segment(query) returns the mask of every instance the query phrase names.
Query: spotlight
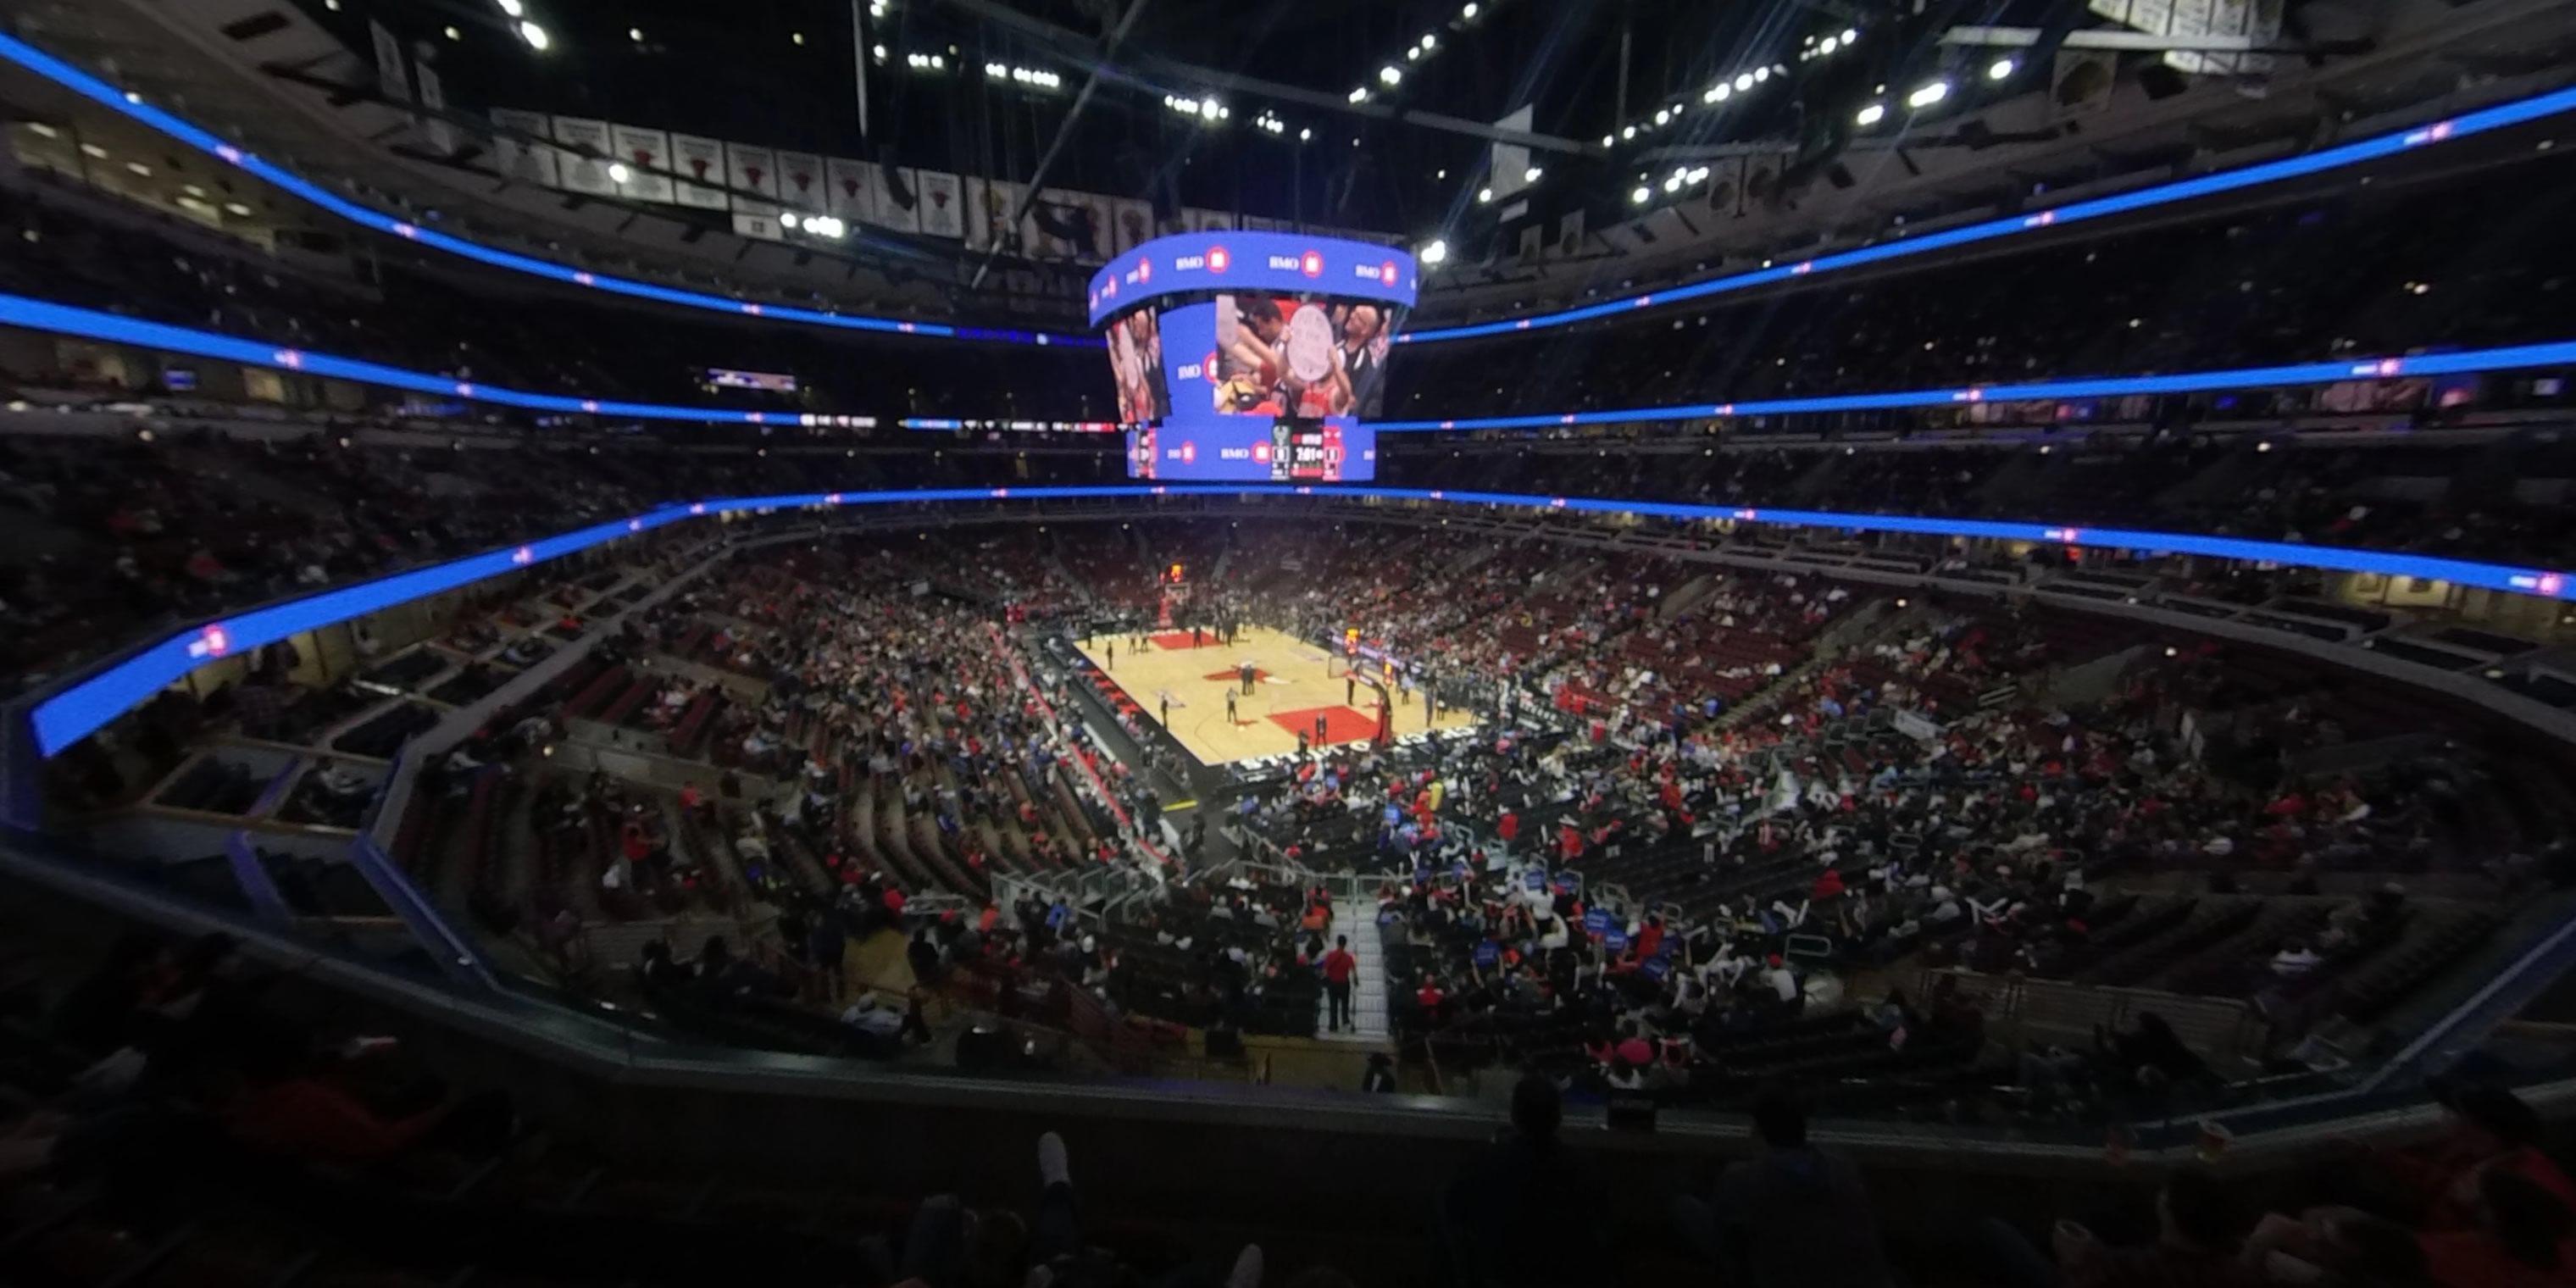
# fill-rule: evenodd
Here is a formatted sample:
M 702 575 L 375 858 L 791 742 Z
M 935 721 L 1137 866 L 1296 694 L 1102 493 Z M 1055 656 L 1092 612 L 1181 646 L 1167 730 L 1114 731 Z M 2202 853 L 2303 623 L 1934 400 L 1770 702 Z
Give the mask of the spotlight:
M 1739 92 L 1749 91 L 1755 85 L 1755 77 L 1750 73 L 1741 73 L 1734 79 L 1733 88 Z
M 1694 169 L 1687 175 L 1687 181 L 1693 185 L 1707 181 L 1711 172 L 1708 167 L 1702 166 Z
M 1670 111 L 1659 109 L 1654 118 L 1655 125 L 1662 126 L 1668 123 L 1670 119 Z
M 1542 179 L 1544 171 L 1541 167 L 1533 166 L 1525 170 L 1524 177 L 1525 183 L 1536 183 Z
M 1862 127 L 1874 126 L 1886 116 L 1886 109 L 1884 105 L 1876 102 L 1863 106 L 1855 115 L 1855 123 Z
M 1986 72 L 1987 78 L 1991 81 L 2001 81 L 2009 78 L 2017 69 L 2017 64 L 2014 59 L 2007 57 L 1997 59 L 1989 65 Z
M 799 227 L 800 218 L 795 212 L 785 211 L 780 214 L 780 223 L 782 228 L 792 231 Z
M 1425 266 L 1435 266 L 1445 262 L 1448 256 L 1448 249 L 1444 240 L 1434 240 L 1421 248 L 1417 256 Z
M 1389 87 L 1399 86 L 1403 78 L 1403 72 L 1398 68 L 1390 64 L 1382 67 L 1378 73 L 1378 78 L 1381 83 Z
M 550 47 L 551 37 L 543 27 L 532 21 L 524 21 L 519 24 L 518 31 L 523 40 L 535 51 L 544 52 Z
M 640 43 L 644 42 L 644 35 L 640 28 L 630 28 L 628 34 L 631 42 Z
M 1771 72 L 1770 67 L 1762 67 L 1756 69 L 1752 75 L 1756 82 L 1767 82 Z
M 1476 198 L 1479 204 L 1489 204 L 1493 198 L 1493 193 L 1491 187 L 1486 187 L 1479 190 Z
M 1420 38 L 1419 47 L 1426 52 L 1436 48 L 1436 33 L 1426 33 Z
M 1352 90 L 1348 96 L 1348 101 L 1353 104 L 1363 103 L 1368 98 L 1368 91 L 1363 87 Z
M 1304 128 L 1300 130 L 1299 138 L 1301 142 L 1310 141 L 1312 137 L 1312 133 L 1311 128 Z
M 1621 133 L 1622 140 L 1633 140 L 1637 131 L 1636 127 L 1632 125 L 1624 128 Z
M 1601 139 L 1602 146 L 1606 148 L 1614 145 L 1615 141 L 1615 136 L 1611 134 L 1605 134 Z
M 1463 6 L 1461 13 L 1462 19 L 1474 19 L 1480 11 L 1479 5 L 1471 1 Z
M 1840 47 L 1838 37 L 1829 35 L 1820 42 L 1817 47 L 1820 54 L 1830 54 L 1834 52 Z
M 1676 175 L 1667 179 L 1663 186 L 1666 193 L 1677 193 L 1683 185 L 1682 176 Z
M 1847 28 L 1842 32 L 1840 37 L 1842 44 L 1847 46 L 1856 42 L 1858 33 L 1856 29 Z
M 629 168 L 622 163 L 612 162 L 608 168 L 608 174 L 613 183 L 624 184 L 630 179 L 630 173 Z
M 525 10 L 522 0 L 497 0 L 498 6 L 506 17 L 516 20 L 524 17 Z
M 1945 100 L 1951 90 L 1947 80 L 1936 80 L 1920 87 L 1908 95 L 1906 102 L 1910 108 L 1920 109 L 1929 107 Z
M 1631 199 L 1633 204 L 1643 205 L 1650 201 L 1652 194 L 1650 189 L 1642 185 L 1632 190 Z

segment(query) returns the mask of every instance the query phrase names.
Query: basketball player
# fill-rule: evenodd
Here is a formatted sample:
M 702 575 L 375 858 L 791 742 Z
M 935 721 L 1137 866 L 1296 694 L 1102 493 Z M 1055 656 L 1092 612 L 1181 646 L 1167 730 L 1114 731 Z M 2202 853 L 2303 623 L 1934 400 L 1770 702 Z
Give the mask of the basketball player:
M 1319 747 L 1328 744 L 1327 725 L 1327 719 L 1325 715 L 1319 712 L 1315 719 L 1315 745 Z
M 1240 664 L 1239 669 L 1242 693 L 1246 695 L 1252 694 L 1255 681 L 1255 669 L 1249 661 Z
M 1169 703 L 1168 696 L 1164 696 L 1159 699 L 1159 708 L 1160 722 L 1167 727 L 1169 726 Z
M 1355 677 L 1346 672 L 1346 705 L 1355 705 L 1356 700 L 1355 695 Z
M 1112 637 L 1107 643 L 1107 666 L 1114 669 L 1116 641 Z

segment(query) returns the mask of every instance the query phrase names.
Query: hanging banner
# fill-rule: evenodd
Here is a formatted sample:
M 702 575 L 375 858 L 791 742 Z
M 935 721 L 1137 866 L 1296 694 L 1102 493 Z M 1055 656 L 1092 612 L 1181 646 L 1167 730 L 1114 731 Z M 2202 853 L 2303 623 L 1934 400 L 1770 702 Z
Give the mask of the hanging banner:
M 965 229 L 965 199 L 961 177 L 952 173 L 919 169 L 916 173 L 916 207 L 921 231 L 928 235 L 951 239 L 962 239 Z
M 736 210 L 731 217 L 735 232 L 743 236 L 776 242 L 785 241 L 783 230 L 775 213 Z
M 879 165 L 869 166 L 869 199 L 875 210 L 877 223 L 883 227 L 900 232 L 920 232 L 921 228 L 918 191 L 914 171 L 907 167 Z
M 614 196 L 620 191 L 606 169 L 613 150 L 607 122 L 598 119 L 554 117 L 552 138 L 563 146 L 560 164 L 564 188 L 591 195 Z
M 677 163 L 673 168 L 683 177 L 674 184 L 678 204 L 697 209 L 722 210 L 728 208 L 728 199 L 722 189 L 727 179 L 722 144 L 716 139 L 675 133 L 671 137 L 672 151 Z
M 398 104 L 410 102 L 413 96 L 410 83 L 406 74 L 404 57 L 400 41 L 380 22 L 370 19 L 369 24 L 375 55 L 380 93 L 389 102 Z
M 429 112 L 420 118 L 423 139 L 430 151 L 439 156 L 451 156 L 457 149 L 457 142 L 453 127 L 444 117 L 446 106 L 442 80 L 433 65 L 425 59 L 414 64 L 414 76 L 420 103 Z
M 1061 189 L 1042 189 L 1031 206 L 1023 228 L 1024 243 L 1031 258 L 1057 262 L 1071 261 L 1077 257 L 1077 246 L 1086 232 L 1087 216 L 1080 203 L 1080 194 Z
M 1742 185 L 1743 209 L 1748 215 L 1776 209 L 1781 195 L 1780 183 L 1787 157 L 1786 152 L 1745 157 Z
M 675 184 L 666 172 L 676 168 L 670 137 L 665 132 L 615 123 L 611 127 L 612 155 L 629 167 L 628 179 L 620 186 L 622 194 L 633 200 L 667 204 L 675 201 Z
M 1496 142 L 1489 146 L 1489 169 L 1486 182 L 1496 203 L 1506 201 L 1530 186 L 1531 153 L 1527 145 Z M 1526 134 L 1532 130 L 1534 117 L 1533 105 L 1525 105 L 1493 123 L 1500 129 Z
M 775 154 L 769 149 L 728 142 L 724 146 L 726 162 L 726 182 L 735 191 L 728 197 L 735 210 L 775 216 L 780 190 Z
M 550 136 L 550 124 L 544 114 L 516 109 L 492 108 L 488 115 L 495 128 L 493 143 L 493 169 L 507 179 L 548 188 L 561 187 L 556 149 L 541 141 Z
M 817 155 L 780 150 L 777 154 L 781 192 L 786 205 L 800 212 L 823 213 L 827 210 L 827 175 L 824 160 Z
M 1744 157 L 1730 156 L 1713 160 L 1710 164 L 1711 177 L 1708 183 L 1707 208 L 1711 215 L 1731 219 L 1744 215 L 1743 195 Z
M 975 217 L 975 226 L 970 226 L 969 234 L 970 244 L 1014 257 L 1023 253 L 1023 239 L 1014 215 L 1024 190 L 1022 185 L 1007 181 L 980 181 L 983 190 L 979 200 L 970 192 L 970 210 Z
M 825 161 L 828 213 L 850 224 L 877 222 L 876 211 L 871 199 L 870 163 L 853 159 L 834 157 Z
M 1554 255 L 1558 258 L 1574 258 L 1581 255 L 1586 234 L 1586 212 L 1580 208 L 1564 215 L 1559 219 L 1554 244 Z
M 1519 262 L 1524 265 L 1535 265 L 1543 259 L 1545 244 L 1545 231 L 1534 223 L 1524 226 L 1520 231 L 1518 240 Z
M 1143 200 L 1126 199 L 1113 202 L 1113 215 L 1115 227 L 1115 242 L 1114 253 L 1122 255 L 1132 251 L 1153 237 L 1154 219 L 1150 203 Z

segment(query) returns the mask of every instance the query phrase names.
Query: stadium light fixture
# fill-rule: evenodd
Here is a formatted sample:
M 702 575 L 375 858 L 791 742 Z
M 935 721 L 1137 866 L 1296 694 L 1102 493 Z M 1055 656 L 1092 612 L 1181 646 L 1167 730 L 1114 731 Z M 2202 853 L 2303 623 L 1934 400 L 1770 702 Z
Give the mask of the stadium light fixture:
M 1754 81 L 1758 83 L 1767 82 L 1773 69 L 1766 67 L 1757 67 L 1752 74 Z
M 1621 135 L 1622 140 L 1633 140 L 1637 132 L 1637 127 L 1632 125 L 1623 128 Z
M 1311 128 L 1301 128 L 1299 135 L 1299 142 L 1311 141 L 1313 136 Z
M 1479 204 L 1490 204 L 1493 198 L 1493 190 L 1489 187 L 1485 187 L 1478 190 L 1476 198 Z
M 1478 16 L 1480 9 L 1479 5 L 1471 0 L 1462 7 L 1461 14 L 1462 19 L 1471 20 Z
M 1847 46 L 1856 42 L 1858 34 L 1857 29 L 1847 28 L 1839 35 L 1843 45 Z
M 782 228 L 792 231 L 798 229 L 800 225 L 800 217 L 794 211 L 782 211 L 779 217 L 779 221 Z
M 2003 81 L 2012 76 L 2017 69 L 2017 62 L 2008 56 L 1996 60 L 1989 65 L 1986 71 L 1988 81 Z
M 1634 189 L 1630 195 L 1633 204 L 1642 205 L 1651 200 L 1652 192 L 1648 187 L 1641 185 Z
M 1419 46 L 1408 48 L 1405 57 L 1407 61 L 1419 61 L 1424 50 Z
M 1536 166 L 1532 166 L 1524 171 L 1524 182 L 1533 184 L 1538 182 L 1544 177 L 1544 168 Z
M 1750 72 L 1737 74 L 1733 82 L 1733 88 L 1738 92 L 1749 91 L 1756 82 L 1755 76 Z
M 1436 33 L 1427 32 L 1420 38 L 1419 47 L 1426 52 L 1433 50 L 1437 44 Z
M 1369 96 L 1369 91 L 1364 87 L 1353 89 L 1348 96 L 1348 101 L 1355 105 L 1365 102 Z
M 1378 71 L 1378 78 L 1381 83 L 1391 88 L 1400 84 L 1403 78 L 1403 71 L 1390 63 Z
M 1829 55 L 1835 52 L 1840 46 L 1839 37 L 1829 35 L 1816 45 L 1820 55 Z
M 523 0 L 497 0 L 498 6 L 505 16 L 514 20 L 521 19 L 526 15 Z
M 1872 102 L 1859 109 L 1855 116 L 1855 122 L 1858 126 L 1865 127 L 1873 126 L 1883 120 L 1886 114 L 1886 107 L 1883 103 Z
M 462 40 L 461 31 L 455 26 L 449 25 L 444 27 L 442 33 L 444 37 L 452 42 L 457 42 Z
M 1915 89 L 1907 96 L 1906 103 L 1909 108 L 1920 109 L 1935 105 L 1946 99 L 1950 91 L 1950 84 L 1945 80 L 1935 80 Z
M 1607 148 L 1613 146 L 1615 142 L 1615 135 L 1611 134 L 1605 134 L 1601 140 L 1602 147 Z
M 613 183 L 624 184 L 630 179 L 631 173 L 627 166 L 618 162 L 612 162 L 608 168 L 608 175 Z
M 644 34 L 640 28 L 630 28 L 628 34 L 630 41 L 639 44 L 644 42 Z
M 1654 118 L 1654 124 L 1660 127 L 1668 123 L 1672 117 L 1669 109 L 1659 109 Z
M 1683 185 L 1683 177 L 1678 174 L 1667 178 L 1663 186 L 1666 194 L 1678 193 Z
M 1419 261 L 1427 266 L 1436 266 L 1445 262 L 1448 256 L 1448 248 L 1444 240 L 1435 239 L 1422 247 L 1418 253 Z

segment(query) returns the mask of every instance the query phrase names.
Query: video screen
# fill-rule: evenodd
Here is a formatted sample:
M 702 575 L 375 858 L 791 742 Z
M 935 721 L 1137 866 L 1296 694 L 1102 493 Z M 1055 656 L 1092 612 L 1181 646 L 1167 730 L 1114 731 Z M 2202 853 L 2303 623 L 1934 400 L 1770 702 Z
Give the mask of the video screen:
M 1112 322 L 1107 337 L 1120 421 L 1137 424 L 1161 420 L 1171 414 L 1171 395 L 1158 314 L 1154 309 L 1144 307 Z
M 1366 481 L 1374 479 L 1374 431 L 1351 417 L 1311 420 L 1280 417 L 1265 421 L 1248 416 L 1213 416 L 1186 423 L 1171 422 L 1130 431 L 1127 473 L 1131 478 L 1176 481 L 1333 483 Z
M 1219 295 L 1211 305 L 1187 305 L 1167 312 L 1166 327 L 1175 333 L 1175 354 L 1204 355 L 1201 374 L 1210 410 L 1223 414 L 1316 419 L 1331 416 L 1376 416 L 1382 409 L 1384 371 L 1400 309 L 1368 301 L 1306 301 L 1274 295 Z M 1185 347 L 1176 343 L 1181 334 L 1193 341 Z

